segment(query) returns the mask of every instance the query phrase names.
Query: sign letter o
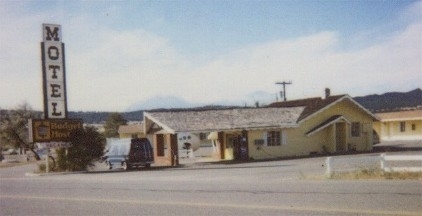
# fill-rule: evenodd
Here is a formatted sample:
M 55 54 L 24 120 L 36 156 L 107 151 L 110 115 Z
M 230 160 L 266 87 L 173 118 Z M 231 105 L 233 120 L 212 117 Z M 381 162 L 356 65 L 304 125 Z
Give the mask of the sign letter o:
M 52 60 L 56 60 L 59 58 L 60 52 L 59 54 L 59 50 L 58 48 L 54 46 L 50 46 L 48 49 L 48 57 Z

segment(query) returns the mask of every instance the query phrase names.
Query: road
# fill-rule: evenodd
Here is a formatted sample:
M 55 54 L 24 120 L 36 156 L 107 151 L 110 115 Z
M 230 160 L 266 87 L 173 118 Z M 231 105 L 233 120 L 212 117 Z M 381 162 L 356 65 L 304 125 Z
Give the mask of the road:
M 0 169 L 0 215 L 413 215 L 422 215 L 422 181 L 412 180 L 399 181 L 385 180 L 328 180 L 317 177 L 325 173 L 322 166 L 325 157 L 303 159 L 235 164 L 197 164 L 182 168 L 157 168 L 136 170 L 127 172 L 103 170 L 99 168 L 91 172 L 27 177 L 24 173 L 35 169 L 30 166 L 22 166 Z

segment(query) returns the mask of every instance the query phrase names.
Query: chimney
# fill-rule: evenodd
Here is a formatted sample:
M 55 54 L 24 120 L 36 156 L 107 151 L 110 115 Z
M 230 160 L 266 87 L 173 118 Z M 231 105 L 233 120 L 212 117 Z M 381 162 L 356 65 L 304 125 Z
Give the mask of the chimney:
M 326 99 L 330 96 L 331 92 L 329 88 L 325 88 L 325 99 Z

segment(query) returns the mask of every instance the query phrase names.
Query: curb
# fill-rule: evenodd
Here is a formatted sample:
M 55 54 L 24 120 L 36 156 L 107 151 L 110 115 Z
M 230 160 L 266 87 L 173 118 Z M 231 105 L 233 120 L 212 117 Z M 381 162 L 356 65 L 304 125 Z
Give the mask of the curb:
M 78 172 L 58 172 L 42 173 L 29 173 L 31 172 L 25 173 L 26 178 L 27 177 L 31 177 L 48 176 L 65 175 L 75 174 L 86 173 L 89 171 L 80 171 Z

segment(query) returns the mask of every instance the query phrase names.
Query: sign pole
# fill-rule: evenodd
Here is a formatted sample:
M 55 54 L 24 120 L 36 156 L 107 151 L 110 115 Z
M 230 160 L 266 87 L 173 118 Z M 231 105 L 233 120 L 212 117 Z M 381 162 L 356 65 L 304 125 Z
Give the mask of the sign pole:
M 46 162 L 46 173 L 49 173 L 49 165 L 48 161 L 49 157 L 50 148 L 47 147 Z

